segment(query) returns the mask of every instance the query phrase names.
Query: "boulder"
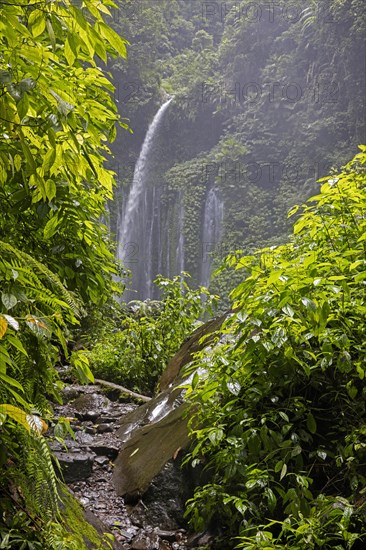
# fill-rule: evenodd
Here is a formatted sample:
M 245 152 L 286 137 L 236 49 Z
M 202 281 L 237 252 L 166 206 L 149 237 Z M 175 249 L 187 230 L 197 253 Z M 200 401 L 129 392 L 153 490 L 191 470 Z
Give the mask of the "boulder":
M 192 360 L 194 353 L 200 351 L 212 343 L 214 337 L 214 333 L 219 330 L 223 323 L 232 311 L 230 310 L 216 318 L 212 319 L 198 327 L 188 338 L 183 344 L 177 353 L 170 360 L 160 379 L 159 384 L 160 389 L 164 390 L 170 386 L 176 379 L 180 373 L 182 368 Z
M 137 497 L 145 492 L 153 478 L 160 472 L 168 460 L 176 456 L 178 452 L 189 444 L 187 419 L 184 413 L 188 409 L 185 403 L 172 410 L 160 420 L 134 430 L 133 435 L 123 445 L 116 461 L 112 479 L 119 496 Z
M 57 459 L 60 465 L 63 476 L 66 483 L 71 483 L 83 480 L 89 477 L 92 473 L 93 465 L 95 454 L 88 452 L 75 452 L 71 453 L 63 452 L 55 452 L 54 455 Z

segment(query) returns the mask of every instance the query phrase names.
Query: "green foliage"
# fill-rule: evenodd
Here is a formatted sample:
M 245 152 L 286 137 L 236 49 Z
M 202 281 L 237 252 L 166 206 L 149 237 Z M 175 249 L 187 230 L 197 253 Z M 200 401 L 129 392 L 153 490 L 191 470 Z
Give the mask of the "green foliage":
M 1 4 L 1 17 L 0 38 L 2 53 L 0 64 L 0 197 L 3 215 L 0 224 L 0 234 L 9 242 L 26 251 L 46 265 L 72 290 L 76 290 L 86 300 L 98 305 L 104 303 L 113 287 L 111 276 L 115 271 L 112 254 L 108 247 L 106 227 L 100 222 L 106 200 L 112 196 L 113 172 L 103 167 L 109 150 L 105 141 L 113 139 L 118 115 L 111 96 L 114 88 L 97 64 L 95 56 L 106 62 L 108 54 L 120 53 L 125 57 L 125 43 L 103 22 L 103 16 L 110 14 L 108 6 L 96 0 L 88 1 L 82 9 L 67 0 L 30 4 L 23 0 L 16 4 Z
M 162 192 L 165 213 L 172 213 L 174 206 L 167 204 L 171 188 L 182 194 L 187 215 L 184 221 L 186 269 L 196 282 L 199 275 L 199 254 L 202 247 L 200 223 L 205 188 L 215 183 L 225 204 L 223 242 L 217 253 L 221 259 L 230 251 L 242 250 L 249 255 L 254 249 L 285 243 L 291 230 L 291 224 L 285 214 L 294 204 L 304 201 L 317 191 L 315 180 L 328 174 L 333 166 L 340 167 L 349 160 L 349 152 L 365 139 L 365 120 L 360 114 L 364 109 L 364 49 L 365 23 L 362 0 L 341 0 L 335 2 L 292 0 L 290 4 L 255 5 L 249 0 L 208 3 L 163 0 L 157 3 L 139 2 L 132 19 L 119 21 L 118 27 L 131 38 L 131 61 L 126 69 L 119 64 L 120 96 L 127 99 L 128 116 L 135 133 L 133 139 L 127 132 L 121 136 L 118 151 L 129 166 L 134 165 L 147 127 L 162 100 L 160 86 L 175 97 L 165 121 L 165 142 L 160 151 L 153 151 L 158 181 L 167 183 Z M 223 274 L 209 289 L 223 297 L 240 282 Z M 126 186 L 131 180 L 132 173 L 123 170 L 120 178 Z M 169 230 L 174 233 L 174 223 L 168 223 Z
M 75 3 L 69 0 L 41 1 L 20 1 L 0 3 L 0 196 L 1 208 L 0 231 L 0 463 L 0 491 L 7 496 L 0 501 L 1 548 L 38 548 L 37 541 L 42 541 L 42 548 L 83 548 L 77 544 L 51 543 L 40 531 L 56 536 L 57 526 L 67 541 L 66 527 L 60 523 L 57 481 L 48 444 L 42 434 L 47 428 L 45 421 L 52 413 L 48 401 L 49 397 L 59 401 L 60 382 L 55 367 L 61 358 L 67 358 L 72 328 L 89 309 L 105 305 L 119 289 L 112 279 L 117 271 L 106 226 L 100 223 L 106 200 L 112 196 L 113 172 L 104 167 L 109 151 L 107 141 L 113 141 L 119 116 L 112 98 L 113 86 L 99 65 L 107 62 L 109 56 L 126 55 L 126 42 L 104 22 L 114 4 L 109 0 L 87 0 Z M 70 359 L 83 381 L 92 379 L 86 358 L 79 352 Z M 11 519 L 22 517 L 21 509 L 31 518 L 21 526 L 12 524 Z M 25 541 L 16 540 L 20 532 Z
M 366 146 L 361 146 L 361 152 L 340 174 L 323 179 L 320 194 L 311 198 L 295 224 L 292 241 L 286 245 L 261 250 L 250 256 L 227 258 L 227 265 L 244 274 L 244 279 L 230 295 L 236 312 L 224 325 L 225 340 L 210 351 L 202 351 L 192 367 L 211 365 L 205 377 L 195 377 L 187 395 L 194 406 L 192 429 L 196 442 L 190 458 L 194 465 L 204 463 L 211 481 L 197 490 L 193 499 L 188 502 L 187 514 L 193 525 L 200 528 L 209 521 L 218 522 L 223 529 L 226 540 L 231 537 L 245 550 L 288 548 L 356 548 L 359 540 L 365 543 L 366 521 L 365 511 L 366 457 L 365 325 L 366 205 Z
M 89 359 L 94 373 L 97 377 L 116 382 L 140 392 L 152 393 L 159 377 L 169 360 L 179 348 L 185 339 L 192 331 L 199 318 L 203 316 L 205 312 L 210 312 L 216 297 L 209 294 L 207 290 L 202 287 L 193 291 L 183 279 L 189 275 L 177 276 L 170 280 L 159 276 L 155 282 L 161 291 L 161 301 L 130 302 L 129 309 L 125 314 L 118 330 L 110 334 L 97 343 L 90 353 Z M 206 299 L 205 304 L 201 301 L 203 295 Z

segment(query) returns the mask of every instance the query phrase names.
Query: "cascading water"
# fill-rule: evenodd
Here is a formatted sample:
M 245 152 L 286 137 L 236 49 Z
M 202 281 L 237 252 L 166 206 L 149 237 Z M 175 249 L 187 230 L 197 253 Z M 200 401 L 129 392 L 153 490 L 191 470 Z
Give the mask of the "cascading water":
M 149 171 L 154 144 L 165 113 L 173 98 L 171 98 L 161 106 L 149 127 L 136 164 L 132 183 L 126 204 L 122 211 L 121 218 L 118 222 L 118 245 L 117 256 L 132 272 L 132 281 L 127 285 L 133 290 L 125 292 L 124 298 L 128 300 L 133 299 L 147 299 L 152 297 L 152 279 L 154 275 L 155 253 L 154 240 L 160 239 L 160 215 L 159 211 L 160 195 L 159 190 L 149 184 Z
M 208 287 L 210 282 L 212 263 L 212 254 L 222 238 L 223 219 L 224 211 L 223 202 L 216 190 L 212 187 L 208 192 L 206 196 L 202 229 L 202 258 L 200 284 L 203 286 Z
M 184 269 L 184 207 L 182 198 L 181 193 L 179 194 L 178 213 L 177 240 L 176 253 L 176 270 L 179 275 Z

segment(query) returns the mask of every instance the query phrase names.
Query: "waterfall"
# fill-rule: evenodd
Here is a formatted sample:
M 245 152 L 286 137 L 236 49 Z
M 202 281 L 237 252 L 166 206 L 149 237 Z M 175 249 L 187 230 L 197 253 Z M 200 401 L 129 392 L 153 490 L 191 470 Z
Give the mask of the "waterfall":
M 178 209 L 178 216 L 177 235 L 176 258 L 176 271 L 179 275 L 184 269 L 184 206 L 182 198 L 181 193 L 179 194 Z
M 160 195 L 159 190 L 149 184 L 149 174 L 151 166 L 151 159 L 155 141 L 165 113 L 173 98 L 169 98 L 159 109 L 149 127 L 142 146 L 134 171 L 133 179 L 127 201 L 123 209 L 118 225 L 118 243 L 117 256 L 132 272 L 132 280 L 128 284 L 133 292 L 125 292 L 125 299 L 146 299 L 152 297 L 152 279 L 154 275 L 154 265 L 157 259 L 153 256 L 160 252 L 154 249 L 154 239 L 159 239 L 160 211 Z
M 208 287 L 210 282 L 212 263 L 212 254 L 222 238 L 223 214 L 223 202 L 214 188 L 212 188 L 207 192 L 204 210 L 202 232 L 202 258 L 200 284 L 203 286 Z

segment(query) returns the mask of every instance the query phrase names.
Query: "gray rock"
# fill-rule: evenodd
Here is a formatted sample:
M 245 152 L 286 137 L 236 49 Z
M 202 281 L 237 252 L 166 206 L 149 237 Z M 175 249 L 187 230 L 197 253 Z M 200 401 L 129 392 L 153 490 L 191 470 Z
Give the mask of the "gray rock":
M 171 542 L 175 542 L 176 540 L 176 535 L 177 535 L 175 531 L 163 530 L 159 528 L 156 528 L 154 531 L 160 538 L 165 540 L 166 541 Z
M 177 451 L 186 447 L 189 443 L 186 412 L 188 406 L 184 404 L 170 410 L 167 415 L 158 414 L 159 420 L 140 428 L 136 428 L 132 437 L 123 445 L 116 461 L 113 476 L 113 481 L 118 495 L 133 497 L 144 494 L 153 478 L 159 473 L 170 458 L 176 455 Z M 146 415 L 145 404 L 141 408 L 142 415 Z M 132 413 L 135 422 L 136 414 Z
M 83 421 L 85 420 L 89 420 L 93 422 L 94 422 L 98 419 L 100 415 L 97 411 L 93 410 L 89 410 L 87 411 L 76 411 L 75 414 L 76 417 Z
M 77 452 L 73 453 L 59 452 L 54 453 L 59 462 L 64 479 L 66 483 L 70 483 L 88 478 L 92 473 L 93 464 L 95 456 L 95 453 Z
M 113 428 L 110 424 L 104 423 L 102 423 L 97 426 L 97 432 L 100 433 L 104 433 L 113 432 Z
M 72 400 L 77 398 L 79 396 L 79 392 L 75 387 L 71 386 L 65 386 L 62 391 L 61 393 L 63 400 L 64 403 L 67 403 Z
M 105 465 L 109 463 L 109 458 L 105 456 L 97 456 L 94 462 L 100 466 L 101 466 Z
M 81 420 L 90 420 L 95 421 L 103 413 L 108 410 L 111 404 L 109 400 L 106 397 L 96 393 L 87 393 L 82 395 L 81 395 L 72 403 L 72 407 L 75 411 L 75 415 Z
M 136 550 L 160 550 L 160 540 L 158 536 L 154 533 L 150 533 L 142 532 L 136 536 L 133 540 L 131 544 L 131 549 Z
M 101 456 L 105 456 L 113 460 L 118 456 L 119 449 L 116 445 L 105 443 L 99 442 L 101 443 L 90 444 L 90 448 L 96 455 Z
M 93 442 L 93 439 L 92 435 L 83 431 L 81 431 L 76 434 L 76 439 L 79 443 L 81 445 L 87 446 Z

